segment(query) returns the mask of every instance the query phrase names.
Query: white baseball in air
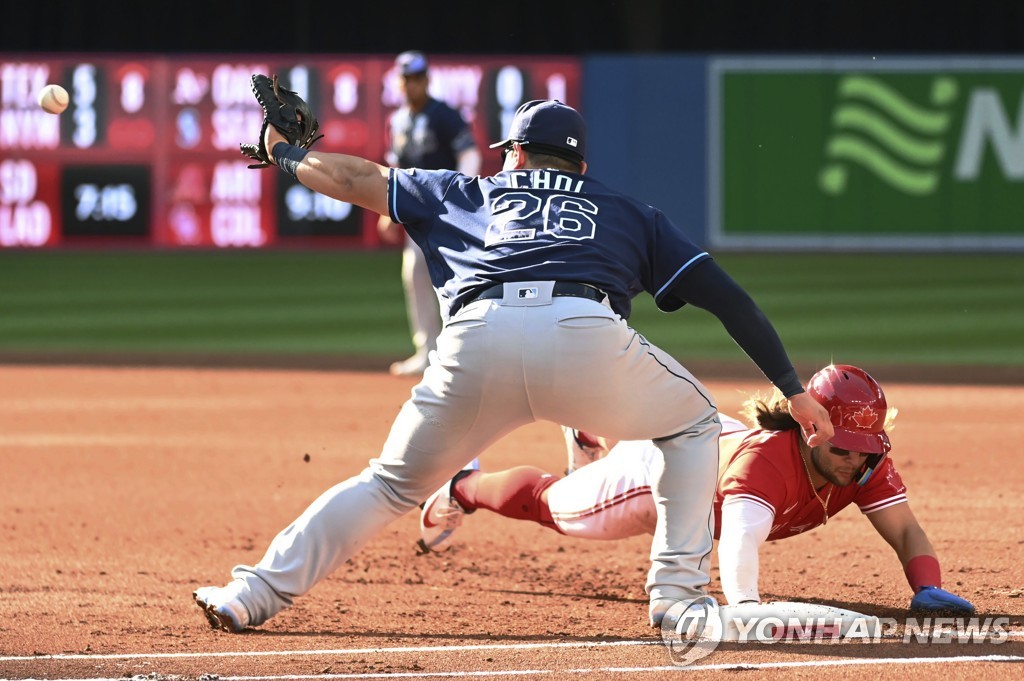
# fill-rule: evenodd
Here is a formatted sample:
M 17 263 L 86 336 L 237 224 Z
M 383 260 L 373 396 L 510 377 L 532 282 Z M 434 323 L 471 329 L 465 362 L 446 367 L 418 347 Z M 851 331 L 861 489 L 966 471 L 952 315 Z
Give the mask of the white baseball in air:
M 41 108 L 51 114 L 60 114 L 68 107 L 69 101 L 69 94 L 62 86 L 55 84 L 48 84 L 39 92 L 38 102 Z

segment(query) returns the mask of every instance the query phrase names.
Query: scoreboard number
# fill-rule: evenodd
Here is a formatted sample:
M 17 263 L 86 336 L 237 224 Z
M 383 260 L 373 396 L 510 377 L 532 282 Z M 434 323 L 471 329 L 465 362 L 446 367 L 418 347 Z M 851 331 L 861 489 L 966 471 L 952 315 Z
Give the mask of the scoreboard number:
M 78 148 L 90 148 L 97 142 L 97 113 L 95 108 L 97 97 L 97 89 L 96 68 L 90 64 L 81 64 L 74 68 L 72 79 L 71 102 L 73 109 L 73 115 L 74 126 L 72 134 L 72 141 Z
M 63 230 L 65 236 L 100 237 L 149 237 L 149 199 L 151 191 L 150 168 L 144 165 L 85 165 L 81 166 L 65 166 L 61 173 L 61 200 L 64 218 Z
M 130 184 L 115 184 L 102 186 L 94 184 L 86 183 L 73 188 L 76 201 L 75 215 L 78 220 L 83 221 L 89 220 L 126 222 L 136 217 L 138 210 L 138 204 L 135 197 L 135 188 Z

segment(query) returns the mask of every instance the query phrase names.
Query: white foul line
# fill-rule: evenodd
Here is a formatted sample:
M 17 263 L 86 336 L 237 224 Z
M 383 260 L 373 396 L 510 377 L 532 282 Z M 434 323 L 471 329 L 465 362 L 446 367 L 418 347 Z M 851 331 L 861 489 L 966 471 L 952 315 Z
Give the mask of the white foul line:
M 0 662 L 51 660 L 100 660 L 123 659 L 187 659 L 231 657 L 349 655 L 467 651 L 496 650 L 520 650 L 541 649 L 663 645 L 662 640 L 624 640 L 620 641 L 591 641 L 511 644 L 485 644 L 450 646 L 391 647 L 377 648 L 306 650 L 289 650 L 230 652 L 148 653 L 100 654 L 63 654 L 5 657 L 0 657 Z
M 310 681 L 330 679 L 430 678 L 460 678 L 565 674 L 620 673 L 648 673 L 718 671 L 736 671 L 789 668 L 895 664 L 939 664 L 979 662 L 1024 662 L 1024 656 L 1004 655 L 906 658 L 885 658 L 843 659 L 758 663 L 727 663 L 711 665 L 640 667 L 611 667 L 580 669 L 489 670 L 477 671 L 425 672 L 371 673 L 335 674 L 235 676 L 217 676 L 218 681 Z M 51 681 L 124 681 L 124 677 L 100 677 L 94 678 L 57 679 Z
M 17 656 L 0 656 L 0 662 L 21 662 L 47 660 L 91 660 L 172 659 L 235 658 L 250 657 L 348 655 L 472 651 L 497 650 L 526 650 L 572 648 L 594 648 L 663 645 L 662 640 L 646 640 L 592 641 L 510 644 L 483 644 L 452 646 L 420 646 L 309 650 L 286 650 L 231 652 L 145 653 L 97 654 L 64 654 Z M 1007 631 L 1007 637 L 1024 637 L 1024 631 Z

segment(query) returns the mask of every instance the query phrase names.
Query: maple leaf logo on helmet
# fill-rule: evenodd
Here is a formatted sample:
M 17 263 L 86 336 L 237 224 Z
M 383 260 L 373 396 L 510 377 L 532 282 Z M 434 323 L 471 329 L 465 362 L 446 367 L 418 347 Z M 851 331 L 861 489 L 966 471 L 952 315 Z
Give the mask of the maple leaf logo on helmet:
M 865 429 L 869 428 L 878 421 L 878 414 L 874 409 L 869 406 L 865 405 L 861 409 L 850 416 L 851 420 L 861 429 Z

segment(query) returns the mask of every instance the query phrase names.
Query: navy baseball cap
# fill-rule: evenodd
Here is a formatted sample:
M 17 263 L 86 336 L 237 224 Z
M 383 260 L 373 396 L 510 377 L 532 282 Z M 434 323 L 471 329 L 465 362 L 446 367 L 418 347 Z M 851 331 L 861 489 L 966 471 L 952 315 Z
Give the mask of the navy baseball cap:
M 428 70 L 428 61 L 426 57 L 423 53 L 416 51 L 408 51 L 400 54 L 396 57 L 395 64 L 399 71 L 400 75 L 405 76 L 424 73 Z
M 561 156 L 579 162 L 585 158 L 586 146 L 586 125 L 581 115 L 573 108 L 557 100 L 532 100 L 521 105 L 514 116 L 507 139 L 489 146 L 492 148 L 503 147 L 511 142 L 517 142 L 523 145 L 534 145 L 538 152 Z

